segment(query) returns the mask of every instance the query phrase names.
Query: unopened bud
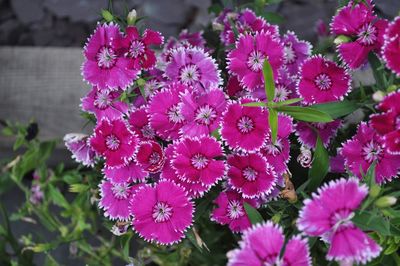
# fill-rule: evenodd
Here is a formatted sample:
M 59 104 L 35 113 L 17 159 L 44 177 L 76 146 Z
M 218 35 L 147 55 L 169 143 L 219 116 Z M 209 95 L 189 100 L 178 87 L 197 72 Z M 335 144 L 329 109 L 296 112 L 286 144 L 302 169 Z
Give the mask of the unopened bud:
M 337 45 L 351 41 L 352 40 L 348 37 L 344 35 L 340 35 L 338 36 L 334 39 L 334 43 Z
M 387 91 L 388 93 L 396 91 L 398 88 L 398 86 L 393 84 L 391 85 L 387 88 Z
M 127 24 L 130 25 L 134 25 L 137 19 L 137 13 L 136 9 L 132 9 L 128 14 L 127 19 Z
M 103 18 L 106 22 L 112 22 L 114 19 L 114 17 L 110 11 L 103 9 L 101 12 L 101 14 Z
M 379 194 L 381 189 L 380 186 L 379 186 L 375 184 L 373 184 L 370 189 L 369 191 L 369 195 L 373 198 L 376 198 Z
M 372 98 L 375 102 L 379 102 L 383 101 L 384 97 L 385 97 L 385 93 L 384 92 L 379 90 L 380 91 L 376 91 L 372 96 Z
M 271 218 L 272 222 L 275 222 L 273 223 L 278 224 L 279 223 L 281 219 L 281 215 L 278 213 L 277 213 Z
M 381 197 L 375 201 L 375 206 L 377 206 L 379 208 L 386 208 L 391 206 L 395 204 L 396 204 L 397 200 L 395 197 L 389 196 L 384 196 L 382 197 Z
M 136 84 L 140 87 L 142 87 L 146 84 L 146 80 L 145 80 L 141 78 L 139 78 L 136 82 L 138 83 Z
M 224 27 L 222 24 L 215 21 L 212 23 L 212 27 L 214 31 L 223 31 Z

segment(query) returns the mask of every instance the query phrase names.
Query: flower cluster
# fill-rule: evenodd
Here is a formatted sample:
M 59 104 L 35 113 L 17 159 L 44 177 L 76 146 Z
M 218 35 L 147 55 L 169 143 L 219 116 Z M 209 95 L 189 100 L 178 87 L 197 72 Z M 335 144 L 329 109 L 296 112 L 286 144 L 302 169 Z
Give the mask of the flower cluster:
M 112 23 L 99 24 L 84 48 L 83 78 L 94 87 L 82 100 L 82 110 L 92 115 L 96 123 L 92 135 L 66 135 L 65 142 L 77 161 L 87 166 L 97 166 L 102 169 L 103 178 L 99 185 L 100 196 L 99 205 L 108 219 L 127 222 L 144 240 L 160 244 L 173 244 L 182 240 L 187 230 L 192 226 L 196 203 L 213 194 L 210 220 L 243 235 L 239 248 L 229 253 L 229 265 L 311 265 L 307 239 L 299 235 L 291 237 L 286 244 L 282 227 L 269 222 L 253 226 L 246 208 L 262 208 L 287 192 L 296 193 L 290 179 L 289 163 L 292 154 L 301 151 L 297 161 L 305 168 L 313 166 L 312 151 L 340 147 L 335 141 L 336 134 L 348 123 L 337 116 L 329 122 L 322 122 L 311 115 L 302 119 L 298 114 L 305 110 L 317 112 L 314 105 L 325 106 L 343 101 L 352 91 L 352 77 L 350 69 L 356 69 L 365 63 L 370 52 L 385 56 L 389 69 L 399 74 L 397 59 L 399 51 L 399 18 L 390 23 L 376 16 L 371 2 L 361 3 L 351 1 L 332 18 L 331 31 L 345 41 L 338 44 L 339 62 L 322 55 L 312 55 L 312 47 L 308 42 L 301 40 L 293 32 L 279 33 L 279 26 L 273 26 L 249 9 L 239 11 L 225 10 L 215 19 L 212 27 L 220 32 L 220 40 L 226 51 L 222 61 L 215 60 L 214 48 L 209 48 L 201 32 L 189 33 L 186 29 L 176 38 L 170 38 L 164 47 L 162 34 L 146 29 L 142 34 L 136 26 L 124 26 Z M 359 179 L 353 177 L 330 182 L 305 201 L 297 225 L 304 235 L 319 237 L 329 244 L 327 259 L 353 263 L 365 263 L 378 255 L 381 249 L 373 240 L 352 222 L 353 214 L 367 194 L 367 186 L 359 184 Z M 379 113 L 370 116 L 368 122 L 361 122 L 354 137 L 341 145 L 338 153 L 331 157 L 331 172 L 345 173 L 345 169 L 361 179 L 374 162 L 376 183 L 382 184 L 398 176 L 400 168 L 400 92 L 392 92 L 377 107 Z M 271 67 L 275 87 L 273 100 L 266 94 L 265 60 Z M 226 62 L 226 70 L 216 63 Z M 155 47 L 164 49 L 156 52 Z

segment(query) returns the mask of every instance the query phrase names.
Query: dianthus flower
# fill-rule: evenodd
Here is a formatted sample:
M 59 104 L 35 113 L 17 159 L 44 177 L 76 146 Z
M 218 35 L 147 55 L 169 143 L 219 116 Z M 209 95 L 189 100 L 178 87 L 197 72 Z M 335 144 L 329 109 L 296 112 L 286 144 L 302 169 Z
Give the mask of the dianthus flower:
M 282 41 L 284 45 L 284 64 L 287 69 L 288 73 L 292 76 L 298 75 L 299 68 L 302 63 L 311 55 L 311 51 L 312 47 L 310 43 L 306 41 L 300 40 L 298 38 L 294 32 L 289 31 L 283 36 Z
M 382 53 L 385 63 L 386 61 L 386 66 L 399 76 L 400 74 L 400 17 L 396 17 L 393 22 L 391 22 L 386 30 L 386 34 L 384 36 L 384 43 Z
M 96 155 L 96 153 L 88 143 L 88 136 L 84 134 L 74 133 L 70 133 L 65 135 L 63 140 L 68 150 L 72 153 L 72 157 L 76 162 L 81 163 L 86 166 L 93 166 Z
M 136 160 L 141 167 L 146 171 L 150 173 L 156 173 L 160 171 L 164 165 L 165 159 L 163 150 L 161 146 L 158 142 L 152 141 L 143 141 L 139 143 L 136 156 Z
M 142 107 L 135 110 L 130 113 L 128 121 L 131 127 L 132 131 L 136 133 L 140 139 L 149 140 L 151 140 L 155 138 L 155 133 L 154 131 L 150 125 L 148 115 L 148 107 L 146 106 L 142 106 Z
M 296 125 L 296 134 L 298 137 L 299 142 L 309 148 L 314 149 L 317 141 L 317 136 L 319 135 L 324 146 L 328 147 L 332 138 L 334 138 L 338 129 L 341 125 L 341 121 L 342 120 L 338 119 L 331 122 L 325 123 L 316 123 L 298 122 Z

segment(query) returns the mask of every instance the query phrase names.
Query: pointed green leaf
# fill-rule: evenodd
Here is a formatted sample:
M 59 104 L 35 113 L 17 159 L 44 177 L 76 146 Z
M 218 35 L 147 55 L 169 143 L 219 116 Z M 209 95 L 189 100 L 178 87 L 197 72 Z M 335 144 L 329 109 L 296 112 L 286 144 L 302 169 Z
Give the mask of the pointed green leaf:
M 366 231 L 374 231 L 382 235 L 386 236 L 391 235 L 390 226 L 389 220 L 386 218 L 374 212 L 363 211 L 363 212 L 356 213 L 352 220 L 355 224 L 363 230 Z
M 303 100 L 303 98 L 292 98 L 294 99 L 290 99 L 285 101 L 274 102 L 268 103 L 268 107 L 276 107 L 288 105 L 292 105 L 291 104 L 299 102 Z
M 271 102 L 274 100 L 275 96 L 275 85 L 274 80 L 272 67 L 271 66 L 267 59 L 265 59 L 263 65 L 263 73 L 265 90 L 268 101 Z
M 312 191 L 316 190 L 319 187 L 325 176 L 328 172 L 329 164 L 329 157 L 328 153 L 326 149 L 323 145 L 323 143 L 319 135 L 318 135 L 311 169 L 309 171 L 309 179 L 310 181 L 308 185 L 309 190 Z
M 244 207 L 247 214 L 252 224 L 262 223 L 264 220 L 260 213 L 256 209 L 246 202 L 244 202 Z
M 294 119 L 302 121 L 311 122 L 329 122 L 333 121 L 332 117 L 328 114 L 324 112 L 314 109 L 315 108 L 296 106 L 281 106 L 274 108 L 279 112 L 281 112 L 293 117 Z
M 272 143 L 275 144 L 277 138 L 278 126 L 278 112 L 274 109 L 270 108 L 272 109 L 269 109 L 269 124 L 271 132 Z
M 246 103 L 242 104 L 242 106 L 253 107 L 266 107 L 267 105 L 267 103 L 263 102 L 249 102 L 251 103 Z
M 354 102 L 345 100 L 344 101 L 340 101 L 321 104 L 316 104 L 309 107 L 323 112 L 324 112 L 328 114 L 334 119 L 350 114 L 359 108 L 358 104 Z
M 51 199 L 56 205 L 64 208 L 68 208 L 69 206 L 69 204 L 65 198 L 59 190 L 59 189 L 50 184 L 48 185 L 49 191 L 49 195 Z

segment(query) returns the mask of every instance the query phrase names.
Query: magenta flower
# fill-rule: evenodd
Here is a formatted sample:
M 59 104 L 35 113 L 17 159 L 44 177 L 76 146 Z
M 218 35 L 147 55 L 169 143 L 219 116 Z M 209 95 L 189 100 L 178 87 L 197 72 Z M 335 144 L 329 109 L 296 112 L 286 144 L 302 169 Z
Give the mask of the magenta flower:
M 384 44 L 382 50 L 382 54 L 388 68 L 390 69 L 399 76 L 400 74 L 400 17 L 396 17 L 393 22 L 391 22 L 386 30 L 386 34 L 384 36 Z
M 187 89 L 187 87 L 178 83 L 174 83 L 170 85 L 169 84 L 168 88 L 158 92 L 153 95 L 148 106 L 147 110 L 149 113 L 150 126 L 155 130 L 158 135 L 167 140 L 176 139 L 179 137 L 179 131 L 186 121 L 183 116 L 181 110 L 181 101 L 179 95 Z
M 345 160 L 343 156 L 339 153 L 334 157 L 330 157 L 330 163 L 329 172 L 334 173 L 344 173 L 346 172 L 345 165 Z
M 120 118 L 128 112 L 128 104 L 119 100 L 120 92 L 116 91 L 110 91 L 100 90 L 99 91 L 97 87 L 93 87 L 91 91 L 88 94 L 88 95 L 81 99 L 81 104 L 82 110 L 90 113 L 95 115 L 97 120 L 99 121 L 105 118 L 112 120 Z
M 104 216 L 112 220 L 116 220 L 116 219 L 125 221 L 129 219 L 131 215 L 129 209 L 129 203 L 133 194 L 136 188 L 131 186 L 128 182 L 113 183 L 109 181 L 103 180 L 101 184 L 99 185 L 100 189 L 100 194 L 101 198 L 99 203 L 99 207 L 104 210 Z
M 200 96 L 187 91 L 181 96 L 182 102 L 182 107 L 181 112 L 187 122 L 181 129 L 182 135 L 195 137 L 193 136 L 209 135 L 218 128 L 222 114 L 225 110 L 227 102 L 226 100 L 226 96 L 222 90 L 217 89 L 213 89 Z
M 291 76 L 295 76 L 298 74 L 300 65 L 308 58 L 311 54 L 312 45 L 307 41 L 299 40 L 294 32 L 289 31 L 283 36 L 282 40 L 284 44 L 284 64 L 286 67 L 288 72 Z
M 247 35 L 241 35 L 234 48 L 228 55 L 228 69 L 232 74 L 237 76 L 240 81 L 248 90 L 253 91 L 257 86 L 262 86 L 264 82 L 263 80 L 262 69 L 264 60 L 267 59 L 271 65 L 276 78 L 279 68 L 283 65 L 284 51 L 283 46 L 279 40 L 272 33 L 263 31 L 261 32 L 257 32 L 254 36 L 246 34 Z
M 129 130 L 126 124 L 123 120 L 113 120 L 111 121 L 103 119 L 96 127 L 93 135 L 89 139 L 91 147 L 100 155 L 104 156 L 106 161 L 106 165 L 110 167 L 122 166 L 127 164 L 129 160 L 133 157 L 138 141 L 138 140 L 135 134 Z
M 162 168 L 164 164 L 165 160 L 164 153 L 162 148 L 158 142 L 152 141 L 143 141 L 139 143 L 136 155 L 136 159 L 138 163 L 144 170 L 149 172 L 150 173 L 155 173 L 159 172 Z
M 302 103 L 311 104 L 328 102 L 342 100 L 344 95 L 348 93 L 351 88 L 351 78 L 348 72 L 345 68 L 339 66 L 334 62 L 321 56 L 313 56 L 306 60 L 303 64 L 301 68 L 300 78 L 297 87 L 299 96 L 304 99 Z
M 120 47 L 115 44 L 115 41 L 122 39 L 122 35 L 118 26 L 113 24 L 98 24 L 98 25 L 94 33 L 90 38 L 84 49 L 85 61 L 82 68 L 82 72 L 85 79 L 94 86 L 97 86 L 99 90 L 107 90 L 120 88 L 123 89 L 132 84 L 137 77 L 140 71 L 137 69 L 128 69 L 129 63 L 129 59 L 122 56 L 119 52 Z
M 205 186 L 200 182 L 196 182 L 188 180 L 183 180 L 176 174 L 176 170 L 171 166 L 171 161 L 173 160 L 174 152 L 176 144 L 171 144 L 164 150 L 165 156 L 165 163 L 161 172 L 161 178 L 163 179 L 172 181 L 185 189 L 190 197 L 194 198 L 198 198 L 203 196 L 205 192 L 207 192 L 210 188 L 210 186 Z
M 72 157 L 76 162 L 81 163 L 86 166 L 93 166 L 95 161 L 96 153 L 90 146 L 88 143 L 88 136 L 84 134 L 72 133 L 65 135 L 63 140 L 64 140 L 65 145 L 70 152 L 72 153 Z
M 148 185 L 141 188 L 133 197 L 130 203 L 130 208 L 131 212 L 134 217 L 132 224 L 135 231 L 147 241 L 163 245 L 168 245 L 180 242 L 184 236 L 184 232 L 191 226 L 193 219 L 194 206 L 187 196 L 183 188 L 170 181 L 161 181 L 152 187 Z
M 240 156 L 238 155 L 229 156 L 227 160 L 228 166 L 228 172 L 227 174 L 229 183 L 232 187 L 234 189 L 240 192 L 244 198 L 251 198 L 258 197 L 269 194 L 275 185 L 276 178 L 276 174 L 271 166 L 267 162 L 265 158 L 258 153 Z
M 139 165 L 138 165 L 136 161 L 132 160 L 126 165 L 125 165 L 118 167 L 105 167 L 103 170 L 105 177 L 113 183 L 122 183 L 139 182 L 143 182 L 147 176 L 149 174 Z
M 240 247 L 227 253 L 228 259 L 228 266 L 272 265 L 292 266 L 311 266 L 311 259 L 307 240 L 297 236 L 292 237 L 286 244 L 284 248 L 285 236 L 281 227 L 272 223 L 273 222 L 269 221 L 264 223 L 255 225 L 244 232 L 240 243 Z M 283 257 L 279 257 L 281 253 Z
M 226 93 L 227 93 L 229 97 L 236 97 L 238 98 L 243 96 L 247 93 L 246 92 L 243 86 L 242 86 L 237 78 L 237 76 L 229 76 L 226 87 Z M 264 93 L 265 95 L 265 90 Z
M 139 137 L 141 139 L 147 140 L 151 140 L 155 138 L 155 133 L 151 126 L 150 125 L 148 115 L 148 106 L 144 106 L 140 108 L 135 110 L 130 113 L 128 121 L 131 127 L 132 131 L 136 133 Z
M 188 86 L 192 86 L 201 91 L 206 90 L 206 91 L 213 88 L 217 88 L 222 82 L 218 68 L 214 59 L 207 53 L 203 49 L 195 47 L 191 48 L 185 48 L 181 47 L 176 49 L 171 52 L 171 60 L 167 65 L 165 71 L 165 75 L 174 82 L 179 82 L 184 85 Z
M 339 11 L 333 18 L 331 25 L 331 31 L 336 35 L 343 35 L 351 39 L 351 41 L 342 43 L 338 45 L 338 50 L 340 55 L 343 60 L 350 68 L 355 69 L 363 65 L 367 60 L 368 54 L 372 51 L 379 54 L 383 43 L 383 36 L 388 23 L 386 20 L 377 18 L 373 11 L 373 6 L 371 3 L 367 4 L 360 2 L 354 5 L 353 1 L 350 1 L 348 5 L 339 10 Z
M 251 99 L 244 99 L 240 102 L 233 102 L 229 103 L 226 111 L 223 115 L 221 125 L 221 136 L 231 148 L 246 151 L 255 151 L 261 148 L 269 133 L 269 128 L 266 122 L 267 118 L 267 114 L 259 107 L 246 107 L 241 105 L 241 103 L 251 102 Z
M 225 166 L 224 161 L 215 159 L 224 155 L 220 143 L 212 137 L 203 136 L 199 138 L 183 138 L 180 142 L 176 144 L 174 152 L 175 156 L 171 163 L 172 167 L 176 170 L 176 174 L 181 179 L 185 181 L 198 183 L 199 182 L 204 186 L 209 188 L 224 176 L 225 170 Z
M 341 178 L 340 180 L 332 181 L 318 190 L 318 195 L 314 194 L 312 198 L 304 201 L 304 206 L 300 212 L 297 224 L 299 229 L 309 236 L 319 236 L 330 244 L 327 256 L 327 260 L 333 260 L 351 263 L 365 263 L 378 256 L 382 248 L 374 242 L 375 241 L 357 227 L 351 220 L 354 215 L 354 211 L 358 208 L 368 193 L 368 189 L 366 185 L 360 185 L 358 180 L 354 178 L 347 179 Z
M 207 52 L 206 46 L 206 42 L 202 35 L 203 34 L 202 30 L 201 32 L 188 33 L 190 32 L 186 29 L 185 29 L 180 32 L 178 39 L 177 39 L 173 37 L 170 37 L 166 43 L 163 50 L 162 57 L 165 62 L 169 62 L 171 59 L 171 55 L 174 49 L 181 47 L 186 48 L 197 47 L 203 49 Z
M 156 62 L 156 58 L 155 53 L 149 46 L 153 45 L 160 46 L 163 42 L 163 37 L 161 33 L 157 32 L 147 29 L 144 31 L 143 36 L 140 36 L 137 28 L 133 26 L 128 26 L 126 29 L 126 34 L 124 38 L 120 38 L 115 40 L 116 45 L 123 51 L 125 57 L 129 59 L 129 69 L 150 69 L 154 66 Z
M 298 122 L 296 125 L 296 134 L 300 143 L 311 149 L 314 149 L 316 144 L 318 133 L 321 139 L 321 140 L 325 147 L 328 147 L 331 141 L 336 135 L 337 131 L 341 125 L 341 121 L 342 120 L 338 119 L 331 122 L 325 123 L 316 123 Z
M 384 144 L 382 137 L 376 133 L 376 131 L 367 124 L 363 122 L 359 125 L 356 135 L 352 139 L 347 141 L 343 146 L 341 150 L 341 154 L 345 159 L 345 163 L 351 172 L 359 178 L 363 178 L 361 172 L 362 170 L 365 174 L 373 162 L 376 162 L 375 173 L 375 179 L 378 184 L 381 184 L 391 180 L 392 178 L 396 177 L 399 170 L 400 162 L 400 155 L 390 154 Z
M 245 210 L 244 205 L 244 201 L 253 207 L 257 208 L 257 201 L 254 199 L 243 199 L 241 195 L 237 192 L 233 191 L 224 191 L 226 192 L 221 192 L 214 202 L 218 206 L 211 212 L 211 220 L 216 222 L 222 225 L 229 225 L 229 228 L 234 232 L 241 232 L 250 227 L 251 223 Z

